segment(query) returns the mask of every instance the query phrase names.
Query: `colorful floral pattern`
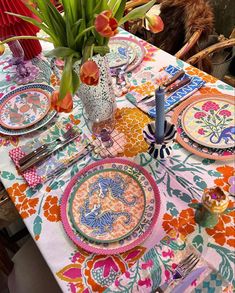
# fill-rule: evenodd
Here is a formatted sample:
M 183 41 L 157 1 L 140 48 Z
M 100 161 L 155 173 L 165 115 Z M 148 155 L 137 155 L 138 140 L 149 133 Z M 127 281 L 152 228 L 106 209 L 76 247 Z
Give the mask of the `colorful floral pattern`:
M 119 255 L 108 256 L 89 254 L 84 251 L 80 249 L 74 252 L 71 259 L 71 264 L 66 266 L 58 272 L 57 271 L 57 276 L 62 280 L 68 282 L 69 287 L 72 293 L 79 292 L 83 293 L 94 292 L 102 292 L 112 284 L 118 276 L 119 276 L 123 273 L 135 263 L 138 259 L 142 257 L 146 249 L 138 245 L 136 248 L 129 251 L 130 252 L 123 253 Z
M 94 292 L 100 288 L 105 288 L 112 282 L 117 285 L 121 285 L 120 279 L 115 279 L 117 271 L 125 273 L 121 276 L 139 284 L 143 290 L 150 289 L 149 285 L 153 280 L 155 285 L 169 277 L 169 272 L 175 264 L 171 256 L 175 249 L 169 248 L 165 250 L 161 258 L 165 260 L 164 267 L 158 265 L 158 259 L 153 259 L 152 254 L 140 264 L 140 269 L 154 269 L 154 275 L 152 279 L 146 276 L 137 281 L 131 277 L 130 268 L 137 276 L 139 271 L 135 266 L 139 264 L 139 260 L 146 250 L 154 246 L 163 236 L 167 232 L 174 241 L 179 235 L 178 230 L 169 231 L 171 227 L 179 227 L 182 223 L 182 238 L 190 237 L 194 245 L 199 251 L 203 251 L 208 255 L 208 259 L 213 259 L 213 264 L 228 281 L 234 281 L 234 253 L 233 226 L 234 216 L 233 212 L 223 216 L 217 226 L 212 229 L 199 229 L 193 219 L 193 210 L 187 207 L 194 197 L 199 201 L 204 188 L 213 186 L 215 184 L 228 191 L 231 186 L 230 179 L 234 175 L 234 169 L 231 163 L 224 167 L 212 160 L 203 159 L 192 154 L 183 149 L 181 145 L 174 143 L 174 154 L 166 160 L 158 161 L 152 159 L 146 152 L 148 146 L 143 142 L 142 129 L 151 119 L 137 109 L 126 108 L 132 106 L 121 96 L 117 101 L 118 106 L 117 117 L 117 127 L 119 132 L 123 132 L 128 140 L 123 154 L 146 168 L 153 176 L 161 191 L 161 208 L 167 211 L 142 247 L 137 247 L 131 251 L 111 258 L 92 255 L 75 247 L 66 235 L 59 220 L 58 207 L 64 188 L 72 176 L 92 161 L 97 160 L 97 156 L 88 156 L 70 168 L 61 176 L 44 184 L 40 184 L 34 189 L 28 187 L 11 163 L 7 152 L 14 146 L 6 139 L 0 141 L 1 149 L 1 180 L 6 187 L 10 196 L 20 212 L 30 232 L 34 237 L 50 268 L 57 277 L 63 292 Z M 159 50 L 142 42 L 148 50 L 143 63 L 132 72 L 128 72 L 128 77 L 133 87 L 137 86 L 140 79 L 142 84 L 153 79 L 153 68 L 156 72 L 169 64 L 180 67 L 193 75 L 197 74 L 209 83 L 197 93 L 209 94 L 225 93 L 229 95 L 233 94 L 234 89 L 210 76 Z M 15 87 L 13 80 L 14 70 L 5 62 L 0 61 L 0 98 L 6 93 Z M 74 97 L 74 110 L 75 116 L 61 114 L 60 116 L 70 117 L 73 124 L 81 123 L 81 127 L 87 132 L 86 126 L 82 115 L 81 101 Z M 51 74 L 48 61 L 31 61 L 41 69 L 36 81 L 49 83 Z M 26 137 L 20 136 L 15 143 L 22 145 L 46 129 L 45 128 Z M 103 279 L 104 274 L 110 276 L 110 283 Z M 128 32 L 122 31 L 120 35 L 129 36 Z M 89 272 L 87 265 L 88 261 L 91 269 Z M 48 137 L 48 142 L 54 137 Z M 207 288 L 207 284 L 202 283 Z

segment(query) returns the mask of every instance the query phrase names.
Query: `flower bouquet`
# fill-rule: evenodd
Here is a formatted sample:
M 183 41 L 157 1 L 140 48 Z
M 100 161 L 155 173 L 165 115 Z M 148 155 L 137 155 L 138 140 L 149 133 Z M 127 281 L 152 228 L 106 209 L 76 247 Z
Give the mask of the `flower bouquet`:
M 38 27 L 45 32 L 48 36 L 44 41 L 52 42 L 55 48 L 47 54 L 47 57 L 54 57 L 63 59 L 64 64 L 59 91 L 53 103 L 57 110 L 67 111 L 71 110 L 71 102 L 69 102 L 78 89 L 81 83 L 94 86 L 98 84 L 100 76 L 100 71 L 96 63 L 91 59 L 95 55 L 99 55 L 103 56 L 109 52 L 108 42 L 110 37 L 118 33 L 118 27 L 129 21 L 144 18 L 151 7 L 155 4 L 155 0 L 153 0 L 130 11 L 128 14 L 124 15 L 126 0 L 61 0 L 64 12 L 60 13 L 50 0 L 32 0 L 26 1 L 26 5 L 36 17 L 33 18 L 12 13 L 9 14 L 16 16 Z M 41 39 L 34 36 L 19 36 L 4 41 L 0 43 L 0 47 L 5 43 L 15 39 Z M 78 75 L 73 69 L 74 65 L 78 60 L 80 64 Z M 147 17 L 146 21 L 152 21 Z M 154 25 L 151 22 L 150 26 Z

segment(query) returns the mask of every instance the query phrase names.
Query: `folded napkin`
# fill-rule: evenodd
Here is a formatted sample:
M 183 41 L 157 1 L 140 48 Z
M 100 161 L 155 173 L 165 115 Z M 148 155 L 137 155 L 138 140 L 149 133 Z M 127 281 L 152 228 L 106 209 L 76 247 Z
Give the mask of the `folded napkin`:
M 55 140 L 71 127 L 72 127 L 81 133 L 81 136 L 42 162 L 37 165 L 30 168 L 22 173 L 22 175 L 30 187 L 35 187 L 37 184 L 42 183 L 54 176 L 59 172 L 65 168 L 78 159 L 80 155 L 84 152 L 84 148 L 90 141 L 86 135 L 75 125 L 68 122 L 68 119 L 63 118 L 63 119 L 41 135 L 41 136 L 32 140 L 21 146 L 11 150 L 9 154 L 15 165 L 19 167 L 18 161 L 23 157 L 40 146 L 45 143 L 49 143 Z
M 165 112 L 167 112 L 184 100 L 190 96 L 205 84 L 205 83 L 201 78 L 197 76 L 193 76 L 186 74 L 175 82 L 177 83 L 182 80 L 187 78 L 191 79 L 190 83 L 175 91 L 168 96 L 165 102 Z M 156 117 L 155 107 L 146 106 L 142 103 L 138 103 L 148 94 L 142 92 L 134 89 L 126 94 L 126 98 L 136 106 L 138 107 L 143 111 L 148 114 L 152 117 Z M 182 69 L 177 67 L 170 65 L 168 67 L 161 71 L 157 74 L 152 82 L 156 89 L 158 85 L 159 85 L 173 76 Z
M 209 265 L 206 261 L 191 244 L 186 241 L 181 235 L 177 235 L 177 239 L 167 236 L 162 239 L 160 243 L 151 249 L 128 270 L 115 281 L 104 293 L 113 292 L 123 292 L 130 293 L 134 292 L 145 293 L 155 292 L 155 290 L 167 280 L 169 280 L 171 276 L 171 272 L 176 268 L 180 261 L 188 256 L 193 252 L 201 258 L 190 274 L 194 272 L 201 272 L 201 275 L 196 279 L 192 281 L 183 283 L 182 280 L 176 280 L 163 292 L 170 293 L 188 293 L 194 290 L 198 293 L 209 292 L 219 293 L 224 288 L 228 288 L 229 284 L 226 280 L 224 280 L 218 272 Z M 212 291 L 204 291 L 208 287 Z M 187 277 L 183 280 L 186 281 Z

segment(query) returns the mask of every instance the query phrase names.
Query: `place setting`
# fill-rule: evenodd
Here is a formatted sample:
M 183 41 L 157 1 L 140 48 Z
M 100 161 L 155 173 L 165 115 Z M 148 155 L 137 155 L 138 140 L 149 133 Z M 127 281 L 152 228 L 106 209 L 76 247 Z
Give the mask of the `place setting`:
M 178 106 L 175 110 L 172 117 L 172 122 L 177 125 L 177 135 L 176 140 L 187 150 L 201 157 L 217 160 L 227 161 L 234 160 L 235 150 L 235 130 L 234 126 L 235 122 L 234 117 L 235 117 L 234 108 L 234 100 L 232 96 L 220 94 L 216 94 L 214 95 L 198 95 L 187 100 Z
M 51 108 L 50 96 L 54 90 L 51 86 L 44 84 L 30 84 L 28 85 L 20 86 L 4 95 L 0 100 L 0 133 L 4 135 L 16 136 L 29 134 L 37 130 L 46 125 L 56 116 L 57 112 Z
M 160 205 L 160 196 L 158 188 L 151 175 L 142 167 L 126 159 L 113 158 L 101 160 L 84 168 L 73 177 L 65 189 L 61 205 L 61 216 L 63 225 L 66 232 L 75 244 L 90 252 L 107 255 L 121 253 L 131 249 L 145 240 L 150 235 L 159 215 Z

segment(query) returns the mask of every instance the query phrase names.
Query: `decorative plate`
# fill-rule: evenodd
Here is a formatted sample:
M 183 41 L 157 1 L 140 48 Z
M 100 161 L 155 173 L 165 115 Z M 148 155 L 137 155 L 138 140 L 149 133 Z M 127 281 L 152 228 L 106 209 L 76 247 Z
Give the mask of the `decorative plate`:
M 110 68 L 124 65 L 124 63 L 125 65 L 128 61 L 130 65 L 134 60 L 136 56 L 136 52 L 134 48 L 134 46 L 130 46 L 123 41 L 119 40 L 111 39 L 109 43 L 110 53 L 108 54 L 107 55 L 109 62 L 109 64 Z
M 172 118 L 172 122 L 177 125 L 177 135 L 176 140 L 186 149 L 190 152 L 201 157 L 210 159 L 215 160 L 227 161 L 235 159 L 235 146 L 224 149 L 217 149 L 204 146 L 194 141 L 187 135 L 182 126 L 182 115 L 185 109 L 196 101 L 204 100 L 209 98 L 212 102 L 216 97 L 222 99 L 226 102 L 231 103 L 235 99 L 231 96 L 222 94 L 217 94 L 215 95 L 197 95 L 190 98 L 180 104 L 174 111 Z
M 143 188 L 134 176 L 122 170 L 119 170 L 115 169 L 109 169 L 99 170 L 87 176 L 77 184 L 74 187 L 71 193 L 69 203 L 69 213 L 75 228 L 85 237 L 90 240 L 103 243 L 115 242 L 124 238 L 133 232 L 139 224 L 143 216 L 145 208 L 145 194 Z
M 233 147 L 235 144 L 235 104 L 234 100 L 229 101 L 224 99 L 221 97 L 214 97 L 213 99 L 209 98 L 200 99 L 189 105 L 183 113 L 182 118 L 182 126 L 186 134 L 194 141 L 200 144 L 208 147 L 217 149 Z
M 56 114 L 57 112 L 53 110 L 46 113 L 46 114 L 42 119 L 34 124 L 34 125 L 20 129 L 9 129 L 4 127 L 0 125 L 0 133 L 7 135 L 15 136 L 20 135 L 24 135 L 32 132 L 42 127 L 48 123 Z M 40 91 L 40 90 L 44 93 L 49 96 L 54 90 L 51 86 L 44 84 L 31 84 L 23 86 L 17 88 L 17 89 L 13 90 L 5 95 L 1 98 L 0 99 L 0 107 L 8 100 L 9 94 L 11 95 L 18 94 L 19 90 L 24 91 L 35 91 L 33 90 Z
M 65 230 L 70 238 L 79 246 L 90 252 L 107 255 L 120 253 L 129 250 L 138 245 L 148 237 L 157 221 L 160 207 L 160 197 L 158 188 L 154 180 L 148 172 L 142 167 L 130 161 L 121 159 L 106 159 L 94 163 L 86 167 L 74 176 L 68 185 L 63 196 L 61 206 L 61 217 Z M 135 230 L 128 236 L 118 241 L 107 243 L 100 243 L 89 240 L 78 232 L 70 218 L 69 211 L 69 200 L 72 188 L 84 179 L 87 176 L 99 170 L 111 169 L 109 168 L 124 171 L 134 177 L 141 185 L 145 193 L 146 201 L 146 205 L 143 218 Z
M 146 53 L 144 46 L 137 40 L 133 38 L 129 37 L 114 37 L 110 39 L 110 43 L 114 41 L 120 41 L 125 42 L 125 43 L 128 47 L 133 49 L 136 55 L 133 61 L 131 62 L 130 63 L 126 70 L 126 72 L 128 72 L 132 71 L 137 67 L 138 67 L 143 60 L 144 57 Z
M 4 96 L 4 102 L 1 102 L 0 107 L 0 124 L 4 127 L 10 129 L 22 129 L 31 126 L 41 120 L 48 112 L 50 108 L 50 98 L 46 91 L 41 90 L 36 88 L 26 89 L 20 87 L 15 90 L 8 93 Z
M 120 41 L 112 41 L 114 42 L 109 42 L 109 47 L 110 51 L 107 55 L 109 66 L 111 68 L 124 65 L 128 62 L 128 54 L 127 56 L 128 47 L 124 42 Z

